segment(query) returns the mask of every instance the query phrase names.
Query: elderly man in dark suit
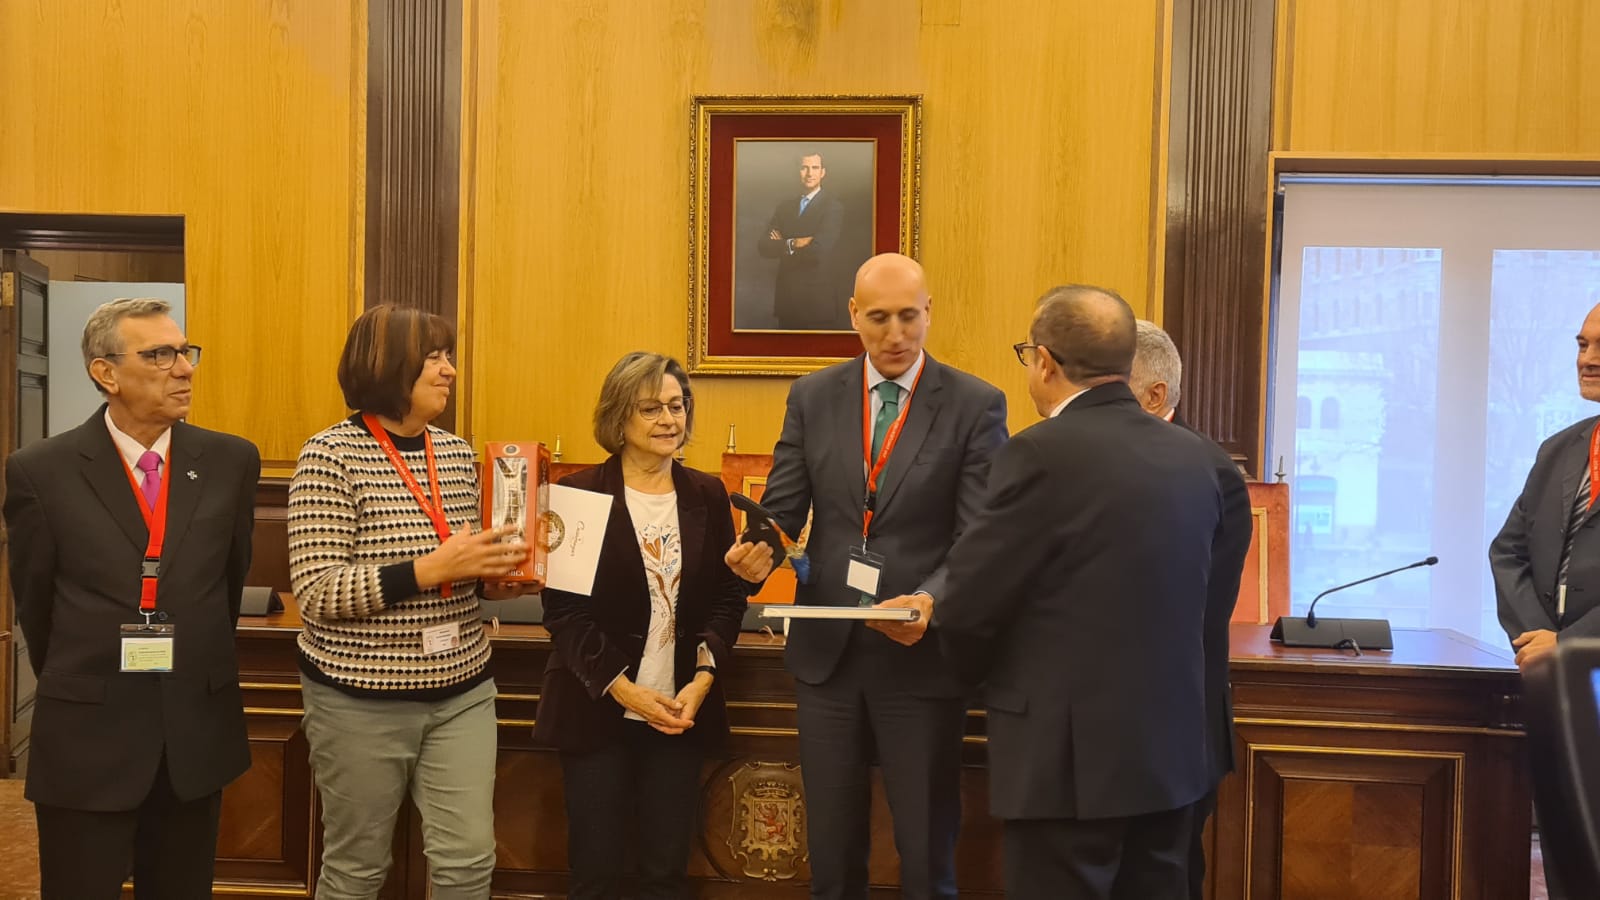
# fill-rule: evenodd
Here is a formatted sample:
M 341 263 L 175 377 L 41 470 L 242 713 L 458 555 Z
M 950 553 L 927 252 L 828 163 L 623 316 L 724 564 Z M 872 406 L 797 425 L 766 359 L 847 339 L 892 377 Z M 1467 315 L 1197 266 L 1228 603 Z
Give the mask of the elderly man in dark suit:
M 787 533 L 797 534 L 813 512 L 809 550 L 813 578 L 796 592 L 800 604 L 846 606 L 923 604 L 946 593 L 945 555 L 978 511 L 991 458 L 1006 438 L 1004 397 L 999 389 L 933 359 L 922 348 L 931 319 L 931 301 L 922 269 L 912 258 L 885 253 L 867 260 L 857 275 L 849 310 L 866 352 L 861 356 L 797 380 L 792 387 L 763 502 Z M 948 670 L 924 621 L 877 625 L 876 631 L 851 621 L 795 621 L 788 635 L 785 664 L 796 679 L 800 752 L 806 796 L 813 898 L 866 898 L 870 769 L 876 749 L 900 858 L 902 895 L 911 898 L 956 898 L 954 850 L 960 819 L 959 769 L 966 708 L 964 689 Z M 727 562 L 750 581 L 764 578 L 773 558 L 765 544 L 740 544 L 730 549 Z
M 1018 434 L 995 457 L 983 510 L 950 552 L 945 592 L 935 595 L 932 627 L 952 665 L 971 683 L 985 683 L 992 813 L 1004 821 L 1007 897 L 1059 900 L 1179 900 L 1187 895 L 1187 858 L 1194 805 L 1214 786 L 1206 705 L 1204 629 L 1208 581 L 1221 529 L 1223 501 L 1215 467 L 1202 439 L 1143 412 L 1126 384 L 1134 356 L 1135 320 L 1129 305 L 1109 290 L 1068 285 L 1047 292 L 1037 306 L 1029 340 L 1014 347 L 1029 373 L 1029 390 L 1044 421 Z
M 1496 593 L 1499 619 L 1515 651 L 1517 665 L 1524 671 L 1536 660 L 1553 651 L 1559 639 L 1600 637 L 1600 528 L 1595 527 L 1596 496 L 1600 496 L 1600 429 L 1600 417 L 1590 416 L 1553 435 L 1541 444 L 1523 490 L 1513 505 L 1502 528 L 1489 547 L 1489 560 Z M 1589 311 L 1576 337 L 1578 390 L 1585 400 L 1600 402 L 1600 308 L 1599 304 Z M 1545 868 L 1552 900 L 1569 896 L 1557 879 L 1556 868 Z
M 4 513 L 10 540 L 10 574 L 20 623 L 39 680 L 25 796 L 35 803 L 44 900 L 112 900 L 131 870 L 138 898 L 210 898 L 221 789 L 250 766 L 233 636 L 250 559 L 254 494 L 260 470 L 258 450 L 247 441 L 185 424 L 200 347 L 189 344 L 162 300 L 126 299 L 103 305 L 91 317 L 82 336 L 86 368 L 107 403 L 80 427 L 17 451 L 7 462 Z
M 786 196 L 776 207 L 769 223 L 769 232 L 757 247 L 761 255 L 779 260 L 774 289 L 774 313 L 781 328 L 788 330 L 840 329 L 844 324 L 844 305 L 841 298 L 829 292 L 835 285 L 835 253 L 843 227 L 844 209 L 842 203 L 822 186 L 826 171 L 821 154 L 813 153 L 800 158 L 801 194 Z
M 1229 679 L 1229 628 L 1254 527 L 1248 489 L 1234 462 L 1222 448 L 1199 432 L 1192 432 L 1203 439 L 1205 451 L 1216 472 L 1223 497 L 1221 528 L 1214 549 L 1208 583 L 1204 628 L 1206 710 L 1209 727 L 1213 786 L 1194 811 L 1189 852 L 1189 895 L 1192 900 L 1204 898 L 1206 860 L 1203 836 L 1205 823 L 1215 810 L 1217 784 L 1235 768 L 1233 715 Z M 1136 350 L 1129 382 L 1130 389 L 1146 412 L 1192 431 L 1176 410 L 1181 394 L 1182 362 L 1171 336 L 1151 321 L 1138 320 Z

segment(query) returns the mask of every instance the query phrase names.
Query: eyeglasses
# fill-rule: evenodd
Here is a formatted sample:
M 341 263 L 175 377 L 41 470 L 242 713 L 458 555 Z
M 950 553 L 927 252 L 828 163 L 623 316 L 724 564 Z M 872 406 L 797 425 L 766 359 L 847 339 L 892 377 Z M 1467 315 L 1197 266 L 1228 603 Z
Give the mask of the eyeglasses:
M 668 413 L 674 418 L 684 418 L 692 408 L 692 399 L 685 397 L 680 401 L 676 401 L 666 404 L 651 400 L 640 401 L 636 402 L 636 409 L 640 416 L 647 421 L 657 421 L 664 411 Z
M 189 344 L 181 346 L 160 346 L 149 349 L 131 352 L 105 354 L 104 359 L 130 355 L 136 355 L 153 364 L 157 369 L 170 370 L 180 355 L 187 360 L 191 367 L 198 366 L 202 348 L 198 345 Z
M 1020 363 L 1026 366 L 1033 365 L 1026 352 L 1030 350 L 1037 351 L 1042 349 L 1046 352 L 1059 364 L 1063 363 L 1062 358 L 1054 351 L 1043 345 L 1024 341 L 1016 343 L 1012 347 Z

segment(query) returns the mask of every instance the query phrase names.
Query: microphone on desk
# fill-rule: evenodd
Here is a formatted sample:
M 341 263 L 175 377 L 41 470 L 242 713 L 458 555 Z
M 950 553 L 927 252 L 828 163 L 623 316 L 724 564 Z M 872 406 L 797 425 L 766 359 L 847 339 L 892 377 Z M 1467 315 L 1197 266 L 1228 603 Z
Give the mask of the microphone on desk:
M 1288 646 L 1365 649 L 1393 649 L 1393 640 L 1389 622 L 1385 619 L 1339 619 L 1325 618 L 1319 622 L 1314 610 L 1318 601 L 1329 594 L 1414 568 L 1437 565 L 1439 557 L 1431 556 L 1423 560 L 1324 590 L 1314 598 L 1305 618 L 1280 617 L 1274 625 L 1269 637 Z

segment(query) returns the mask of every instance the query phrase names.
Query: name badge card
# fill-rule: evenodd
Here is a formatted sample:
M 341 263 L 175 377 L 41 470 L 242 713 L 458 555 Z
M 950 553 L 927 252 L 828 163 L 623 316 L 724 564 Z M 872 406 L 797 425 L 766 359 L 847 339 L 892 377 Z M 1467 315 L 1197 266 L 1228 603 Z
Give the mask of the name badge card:
M 121 626 L 121 659 L 120 672 L 169 672 L 173 671 L 175 630 L 172 624 L 133 624 Z
M 424 629 L 422 635 L 423 651 L 424 655 L 435 655 L 459 648 L 461 644 L 460 625 L 455 622 Z
M 860 606 L 871 606 L 877 597 L 880 579 L 885 562 L 883 555 L 852 546 L 850 550 L 846 573 L 846 583 L 849 588 L 861 593 Z

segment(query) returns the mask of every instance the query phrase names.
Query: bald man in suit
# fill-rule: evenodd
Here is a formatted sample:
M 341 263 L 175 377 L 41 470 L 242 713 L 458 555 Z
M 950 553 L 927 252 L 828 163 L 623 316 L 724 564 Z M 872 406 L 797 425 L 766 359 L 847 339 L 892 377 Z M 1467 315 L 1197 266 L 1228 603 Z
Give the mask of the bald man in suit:
M 793 384 L 762 502 L 786 532 L 797 535 L 813 512 L 808 548 L 813 578 L 796 592 L 800 604 L 846 606 L 905 604 L 909 596 L 937 597 L 945 591 L 945 555 L 979 508 L 991 458 L 1006 438 L 1004 395 L 995 387 L 934 359 L 922 349 L 931 320 L 931 299 L 921 265 L 901 254 L 882 254 L 860 267 L 848 309 L 865 351 L 861 356 L 802 378 Z M 850 900 L 866 898 L 870 768 L 876 754 L 892 816 L 904 898 L 956 898 L 954 851 L 960 820 L 960 757 L 966 714 L 966 691 L 948 669 L 923 620 L 913 623 L 796 620 L 787 634 L 786 665 L 796 680 L 801 763 L 806 792 L 813 897 Z M 766 577 L 773 556 L 765 544 L 740 544 L 729 551 L 728 563 L 752 582 Z M 860 580 L 848 577 L 863 564 L 874 568 L 876 589 L 864 597 Z

